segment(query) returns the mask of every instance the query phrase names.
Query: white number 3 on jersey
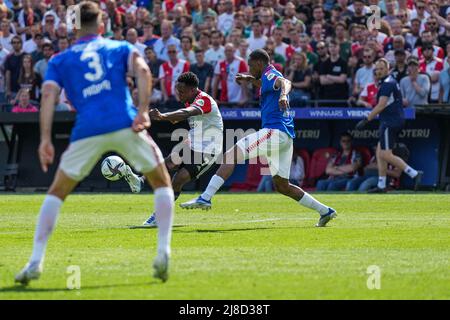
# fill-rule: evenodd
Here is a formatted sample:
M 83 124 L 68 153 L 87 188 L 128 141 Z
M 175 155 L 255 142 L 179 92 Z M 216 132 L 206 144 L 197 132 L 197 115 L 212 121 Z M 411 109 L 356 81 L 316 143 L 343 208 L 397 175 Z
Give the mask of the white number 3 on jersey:
M 103 76 L 104 75 L 104 71 L 101 62 L 100 57 L 97 52 L 93 51 L 83 51 L 82 56 L 81 54 L 80 60 L 83 61 L 90 60 L 88 64 L 89 69 L 90 67 L 95 72 L 89 72 L 84 74 L 85 79 L 92 82 L 100 80 Z

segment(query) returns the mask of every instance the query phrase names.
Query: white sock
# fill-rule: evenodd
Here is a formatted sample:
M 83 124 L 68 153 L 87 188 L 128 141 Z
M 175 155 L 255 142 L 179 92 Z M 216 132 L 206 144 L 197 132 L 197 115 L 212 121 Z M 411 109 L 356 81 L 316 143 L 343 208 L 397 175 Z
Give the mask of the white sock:
M 329 209 L 329 207 L 316 200 L 316 199 L 309 194 L 305 192 L 303 196 L 299 201 L 300 204 L 308 208 L 315 210 L 320 214 L 323 215 L 328 213 Z
M 49 236 L 50 236 L 53 230 L 63 201 L 57 197 L 52 195 L 47 195 L 41 207 L 40 213 L 38 219 L 34 240 L 33 251 L 30 259 L 31 263 L 36 261 L 41 262 L 45 256 L 45 252 Z
M 405 169 L 404 170 L 404 171 L 409 177 L 414 178 L 417 176 L 418 172 L 414 169 L 407 165 Z
M 386 187 L 386 178 L 387 180 L 386 176 L 379 176 L 378 181 L 377 187 L 381 189 L 385 189 Z
M 162 252 L 170 254 L 170 247 L 172 228 L 173 219 L 174 203 L 174 196 L 173 189 L 169 187 L 163 187 L 155 190 L 154 193 L 155 204 L 154 206 L 155 212 L 155 216 L 158 227 L 158 252 Z
M 225 182 L 220 176 L 216 175 L 214 175 L 211 179 L 206 189 L 202 194 L 201 197 L 204 199 L 209 201 L 221 187 L 224 183 Z

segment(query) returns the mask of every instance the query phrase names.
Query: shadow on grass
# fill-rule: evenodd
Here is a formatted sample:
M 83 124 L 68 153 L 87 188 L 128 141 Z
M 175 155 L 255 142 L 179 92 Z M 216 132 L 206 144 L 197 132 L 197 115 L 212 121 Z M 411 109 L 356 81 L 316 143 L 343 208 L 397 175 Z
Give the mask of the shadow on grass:
M 263 230 L 269 230 L 290 229 L 308 229 L 311 227 L 264 227 L 242 228 L 220 229 L 205 229 L 183 230 L 174 230 L 174 232 L 179 233 L 217 233 L 238 232 L 252 231 Z
M 118 288 L 133 287 L 145 285 L 155 285 L 162 284 L 162 282 L 157 280 L 152 281 L 147 283 L 141 283 L 119 284 L 102 285 L 90 286 L 82 286 L 79 290 L 75 289 L 61 288 L 35 288 L 27 286 L 21 285 L 15 285 L 8 287 L 0 288 L 0 294 L 5 293 L 29 293 L 52 292 L 77 292 L 87 290 L 91 290 L 113 288 Z

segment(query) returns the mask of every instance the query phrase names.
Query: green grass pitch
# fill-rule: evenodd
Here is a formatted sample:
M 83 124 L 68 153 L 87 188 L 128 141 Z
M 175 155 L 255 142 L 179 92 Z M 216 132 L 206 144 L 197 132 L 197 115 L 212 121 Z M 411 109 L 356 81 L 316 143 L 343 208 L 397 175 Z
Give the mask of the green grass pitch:
M 153 196 L 148 194 L 81 194 L 70 196 L 64 205 L 55 232 L 49 242 L 43 276 L 26 289 L 13 283 L 13 276 L 25 263 L 30 254 L 36 217 L 43 195 L 0 195 L 0 299 L 450 299 L 450 196 L 443 194 L 418 194 L 362 195 L 352 194 L 316 194 L 317 198 L 338 210 L 338 217 L 325 228 L 315 228 L 317 214 L 300 206 L 296 202 L 276 194 L 219 194 L 213 200 L 213 210 L 207 212 L 198 210 L 184 211 L 178 207 L 178 203 L 193 198 L 192 194 L 183 194 L 177 202 L 172 248 L 171 272 L 169 281 L 164 284 L 153 279 L 151 264 L 155 254 L 157 229 L 129 229 L 129 225 L 138 225 L 147 217 L 153 205 Z M 80 266 L 81 289 L 67 290 L 68 266 Z M 368 290 L 368 267 L 374 265 L 380 269 L 380 289 Z

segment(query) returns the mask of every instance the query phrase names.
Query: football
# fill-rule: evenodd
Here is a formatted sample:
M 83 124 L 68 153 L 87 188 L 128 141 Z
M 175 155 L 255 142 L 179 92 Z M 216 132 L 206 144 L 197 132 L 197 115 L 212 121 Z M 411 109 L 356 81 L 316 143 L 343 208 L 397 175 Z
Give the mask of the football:
M 116 181 L 122 178 L 121 169 L 121 168 L 125 166 L 125 161 L 124 163 L 123 159 L 118 156 L 110 156 L 106 158 L 102 161 L 101 167 L 101 171 L 104 177 L 109 180 L 112 181 Z

